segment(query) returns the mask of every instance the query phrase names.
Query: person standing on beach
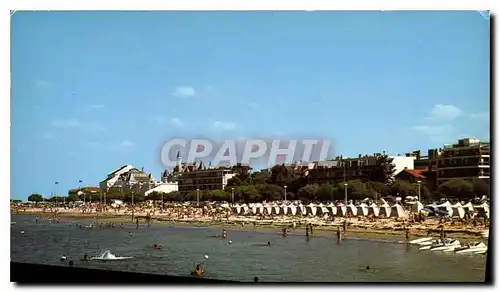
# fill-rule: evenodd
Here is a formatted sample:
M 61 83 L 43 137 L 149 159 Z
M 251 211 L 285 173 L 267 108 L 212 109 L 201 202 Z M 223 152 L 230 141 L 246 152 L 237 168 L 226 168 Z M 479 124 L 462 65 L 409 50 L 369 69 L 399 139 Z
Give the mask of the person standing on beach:
M 309 233 L 309 227 L 310 226 L 306 225 L 306 236 L 308 239 L 310 234 Z
M 345 219 L 343 222 L 343 232 L 346 233 L 347 223 L 347 222 Z
M 405 227 L 405 238 L 406 244 L 409 244 L 410 240 L 410 236 L 409 229 L 408 227 Z
M 282 230 L 282 236 L 285 237 L 287 236 L 287 227 L 285 226 Z

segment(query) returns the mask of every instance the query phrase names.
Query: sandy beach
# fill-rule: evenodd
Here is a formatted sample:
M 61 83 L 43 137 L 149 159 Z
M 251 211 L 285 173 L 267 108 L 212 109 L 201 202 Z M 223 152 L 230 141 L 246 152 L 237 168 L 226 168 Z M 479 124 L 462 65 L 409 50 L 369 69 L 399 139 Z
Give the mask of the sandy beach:
M 393 241 L 405 241 L 404 227 L 409 228 L 411 239 L 427 237 L 429 231 L 435 231 L 430 237 L 438 237 L 439 226 L 442 224 L 446 233 L 447 237 L 470 241 L 479 240 L 486 241 L 482 236 L 483 232 L 488 229 L 488 222 L 480 219 L 467 221 L 461 220 L 454 220 L 442 222 L 435 218 L 428 218 L 423 222 L 418 223 L 398 218 L 377 218 L 355 217 L 351 218 L 335 217 L 277 216 L 268 217 L 254 216 L 236 216 L 228 212 L 203 208 L 170 207 L 163 210 L 150 208 L 138 208 L 134 211 L 124 208 L 119 210 L 110 208 L 108 210 L 88 209 L 84 213 L 82 208 L 66 209 L 62 208 L 52 209 L 33 208 L 16 210 L 12 210 L 11 214 L 28 214 L 39 215 L 42 220 L 53 218 L 81 220 L 86 220 L 98 223 L 136 224 L 136 220 L 139 219 L 139 224 L 146 225 L 147 217 L 151 218 L 150 225 L 158 224 L 174 226 L 193 226 L 217 229 L 237 230 L 254 230 L 260 232 L 281 232 L 283 227 L 288 227 L 288 233 L 304 235 L 306 225 L 311 223 L 314 228 L 314 235 L 323 236 L 334 236 L 338 228 L 342 228 L 343 222 L 347 220 L 347 227 L 346 238 L 369 238 Z

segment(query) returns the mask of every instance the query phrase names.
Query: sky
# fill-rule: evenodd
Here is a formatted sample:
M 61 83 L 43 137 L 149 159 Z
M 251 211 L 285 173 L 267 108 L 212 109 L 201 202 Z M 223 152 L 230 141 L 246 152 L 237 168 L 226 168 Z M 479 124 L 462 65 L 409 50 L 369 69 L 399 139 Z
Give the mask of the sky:
M 163 169 L 159 153 L 161 145 L 173 137 L 206 137 L 211 139 L 268 137 L 285 138 L 319 137 L 331 140 L 334 155 L 354 156 L 384 151 L 393 155 L 439 147 L 463 137 L 475 137 L 489 141 L 490 123 L 490 22 L 486 15 L 475 12 L 18 12 L 11 17 L 11 198 L 25 199 L 32 193 L 40 193 L 49 198 L 51 193 L 64 194 L 83 180 L 83 185 L 97 185 L 108 173 L 125 164 L 131 164 L 152 173 L 158 180 Z

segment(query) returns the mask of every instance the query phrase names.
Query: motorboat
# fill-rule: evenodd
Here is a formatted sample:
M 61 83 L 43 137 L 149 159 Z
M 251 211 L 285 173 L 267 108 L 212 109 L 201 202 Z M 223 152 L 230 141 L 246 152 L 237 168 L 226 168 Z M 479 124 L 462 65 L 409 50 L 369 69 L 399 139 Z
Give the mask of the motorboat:
M 423 243 L 430 242 L 434 239 L 430 237 L 425 237 L 427 238 L 421 238 L 413 240 L 408 243 L 413 244 L 415 244 L 422 245 Z
M 430 250 L 433 251 L 441 251 L 446 250 L 453 247 L 460 247 L 460 243 L 458 240 L 446 239 L 440 244 L 431 246 Z
M 475 253 L 486 252 L 488 248 L 487 247 L 483 242 L 475 242 L 468 244 L 468 245 L 461 248 L 455 250 L 455 253 L 459 254 L 466 253 Z
M 428 250 L 432 248 L 434 246 L 435 248 L 435 246 L 443 244 L 443 243 L 441 239 L 438 239 L 434 240 L 423 242 L 419 245 L 424 245 L 418 250 Z

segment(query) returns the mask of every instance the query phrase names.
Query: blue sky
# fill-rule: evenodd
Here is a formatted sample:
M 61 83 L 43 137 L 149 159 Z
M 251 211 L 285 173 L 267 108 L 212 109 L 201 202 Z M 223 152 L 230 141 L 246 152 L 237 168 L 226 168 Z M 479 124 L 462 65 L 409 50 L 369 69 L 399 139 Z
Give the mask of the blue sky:
M 158 152 L 162 143 L 172 137 L 249 138 L 257 136 L 294 137 L 322 137 L 332 139 L 335 154 L 353 155 L 385 151 L 394 154 L 439 147 L 466 135 L 489 140 L 489 52 L 489 20 L 477 12 L 211 12 L 16 12 L 11 20 L 11 197 L 25 199 L 33 191 L 49 196 L 58 180 L 58 193 L 65 193 L 82 179 L 85 185 L 97 185 L 107 173 L 124 164 L 132 164 L 154 174 L 157 180 L 162 169 Z

